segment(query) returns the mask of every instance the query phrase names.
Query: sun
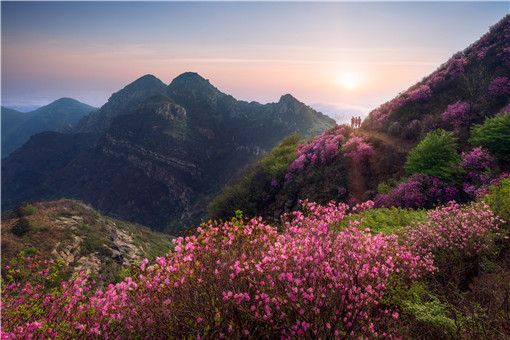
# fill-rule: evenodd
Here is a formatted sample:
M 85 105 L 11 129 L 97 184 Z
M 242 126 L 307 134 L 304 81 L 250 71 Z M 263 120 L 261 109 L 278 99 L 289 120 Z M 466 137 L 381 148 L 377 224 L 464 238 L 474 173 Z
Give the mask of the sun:
M 350 72 L 345 72 L 341 74 L 340 79 L 340 83 L 346 88 L 350 90 L 354 89 L 358 86 L 360 79 L 360 78 L 357 74 Z

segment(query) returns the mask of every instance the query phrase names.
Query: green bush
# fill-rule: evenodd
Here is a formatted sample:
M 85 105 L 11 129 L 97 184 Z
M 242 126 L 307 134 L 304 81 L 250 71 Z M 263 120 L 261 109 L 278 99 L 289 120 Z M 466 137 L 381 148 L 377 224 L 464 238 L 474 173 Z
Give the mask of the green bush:
M 439 129 L 426 135 L 426 136 L 410 153 L 405 164 L 405 169 L 409 175 L 417 173 L 424 173 L 428 175 L 438 177 L 440 180 L 448 182 L 453 180 L 457 171 L 457 165 L 461 159 L 457 151 L 457 147 L 456 140 L 453 136 L 453 132 L 449 132 Z
M 430 296 L 431 300 L 430 302 L 418 303 L 409 302 L 405 307 L 405 311 L 415 317 L 417 321 L 422 322 L 431 327 L 446 333 L 445 335 L 453 337 L 457 332 L 457 326 L 455 320 L 448 317 L 447 305 L 440 302 L 438 298 L 434 296 Z
M 23 217 L 18 219 L 18 220 L 12 228 L 11 232 L 15 235 L 20 237 L 24 235 L 32 229 L 32 227 L 30 223 L 26 218 Z
M 301 136 L 297 134 L 292 135 L 287 137 L 277 146 L 265 157 L 261 160 L 261 164 L 266 174 L 267 174 L 273 178 L 280 179 L 287 173 L 289 165 L 293 162 L 296 157 L 296 152 L 298 147 L 302 141 Z
M 501 218 L 505 220 L 507 225 L 510 225 L 510 177 L 505 179 L 501 180 L 499 184 L 494 186 L 490 187 L 491 194 L 485 196 L 483 200 L 488 204 L 493 212 Z
M 402 227 L 418 223 L 426 222 L 427 218 L 427 211 L 425 210 L 402 209 L 402 208 L 391 207 L 390 209 L 386 208 L 370 209 L 361 214 L 361 218 L 364 222 L 363 227 L 370 229 L 372 233 L 383 233 L 387 235 L 394 233 Z
M 22 205 L 15 206 L 13 209 L 13 211 L 17 217 L 23 217 L 28 215 L 32 215 L 36 213 L 37 212 L 37 208 L 32 205 L 28 203 L 27 202 L 24 206 Z
M 485 120 L 483 124 L 474 126 L 471 132 L 472 136 L 469 142 L 475 146 L 482 146 L 491 152 L 495 156 L 506 161 L 510 161 L 510 113 L 506 113 L 505 115 L 492 117 Z

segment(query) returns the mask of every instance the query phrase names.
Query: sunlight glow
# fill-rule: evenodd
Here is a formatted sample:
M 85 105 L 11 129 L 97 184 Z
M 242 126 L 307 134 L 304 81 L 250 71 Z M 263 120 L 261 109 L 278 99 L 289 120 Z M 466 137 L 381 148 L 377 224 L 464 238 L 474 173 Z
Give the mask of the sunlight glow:
M 357 87 L 360 81 L 360 78 L 358 74 L 351 72 L 345 72 L 341 74 L 340 78 L 340 82 L 342 86 L 350 90 L 352 90 Z

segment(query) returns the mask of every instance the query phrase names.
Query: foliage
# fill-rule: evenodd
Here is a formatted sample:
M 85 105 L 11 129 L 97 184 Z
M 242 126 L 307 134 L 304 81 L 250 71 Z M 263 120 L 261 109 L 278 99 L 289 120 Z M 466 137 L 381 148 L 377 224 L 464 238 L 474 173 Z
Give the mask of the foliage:
M 29 232 L 32 228 L 30 221 L 23 217 L 22 217 L 17 220 L 17 221 L 12 228 L 11 231 L 14 235 L 18 236 L 22 236 Z
M 425 174 L 415 174 L 399 184 L 395 188 L 387 193 L 379 193 L 374 199 L 376 207 L 384 207 L 389 208 L 394 207 L 418 209 L 423 208 L 431 208 L 438 204 L 442 204 L 447 202 L 456 198 L 458 190 L 454 185 L 441 181 L 436 176 L 429 176 Z
M 506 221 L 507 228 L 510 230 L 510 178 L 503 178 L 498 184 L 490 186 L 490 194 L 486 195 L 483 200 L 490 208 L 493 212 L 501 218 Z
M 449 181 L 453 180 L 457 169 L 457 165 L 460 160 L 460 156 L 458 155 L 456 141 L 452 133 L 439 129 L 426 135 L 424 139 L 418 143 L 416 147 L 410 152 L 405 165 L 405 169 L 409 174 L 422 173 L 432 176 L 436 176 L 440 180 L 445 181 Z
M 301 136 L 297 134 L 294 134 L 283 139 L 281 143 L 277 146 L 265 157 L 261 161 L 262 168 L 264 169 L 265 173 L 277 181 L 282 179 L 286 173 L 290 164 L 293 162 L 296 156 L 295 156 L 298 146 L 302 140 Z
M 475 125 L 472 129 L 472 136 L 470 140 L 470 143 L 476 146 L 481 146 L 490 151 L 495 156 L 506 161 L 510 161 L 510 113 L 506 113 L 505 115 L 492 117 L 493 118 L 487 118 L 483 124 L 479 125 Z
M 446 333 L 445 336 L 452 337 L 457 333 L 457 327 L 455 320 L 448 317 L 447 306 L 439 301 L 438 297 L 432 296 L 430 302 L 408 302 L 405 307 L 406 312 L 407 312 L 414 316 L 417 321 L 425 323 L 428 326 Z
M 392 206 L 391 208 L 368 209 L 359 215 L 359 219 L 363 221 L 363 226 L 369 229 L 372 234 L 382 233 L 387 235 L 391 235 L 401 228 L 416 222 L 425 222 L 427 218 L 427 214 L 426 210 L 415 210 Z

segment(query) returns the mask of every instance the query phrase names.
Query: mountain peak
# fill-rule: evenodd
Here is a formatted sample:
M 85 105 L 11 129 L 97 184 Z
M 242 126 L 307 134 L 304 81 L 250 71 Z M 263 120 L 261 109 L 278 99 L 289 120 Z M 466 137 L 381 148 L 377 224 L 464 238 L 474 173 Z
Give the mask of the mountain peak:
M 190 90 L 194 90 L 220 93 L 220 91 L 209 82 L 209 80 L 204 78 L 197 73 L 193 72 L 185 72 L 177 77 L 169 84 L 168 88 L 171 92 L 175 91 Z
M 279 101 L 280 104 L 284 104 L 284 103 L 288 104 L 295 103 L 300 103 L 295 97 L 290 94 L 284 94 L 286 95 L 282 95 Z

